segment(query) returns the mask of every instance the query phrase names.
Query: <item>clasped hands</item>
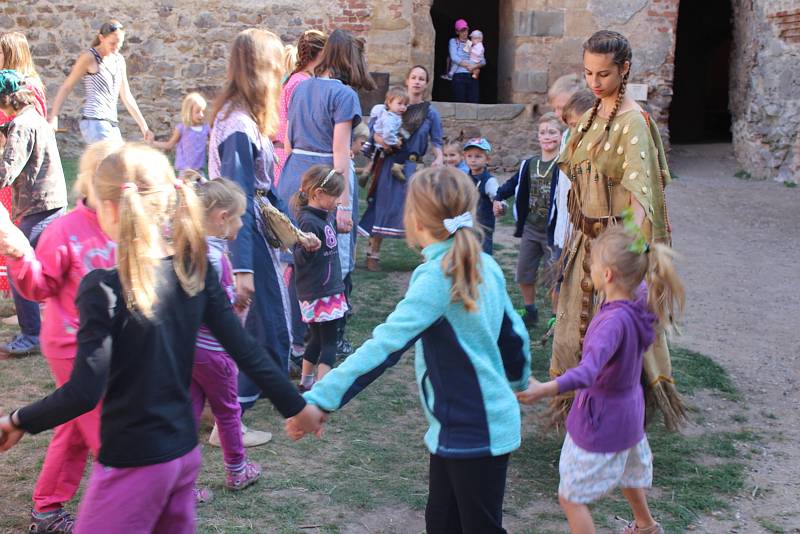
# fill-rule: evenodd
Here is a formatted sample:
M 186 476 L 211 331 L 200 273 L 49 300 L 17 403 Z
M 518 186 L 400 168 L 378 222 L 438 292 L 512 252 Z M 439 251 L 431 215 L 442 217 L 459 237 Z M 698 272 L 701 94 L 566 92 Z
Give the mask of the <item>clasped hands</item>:
M 3 415 L 2 410 L 0 410 L 0 452 L 6 452 L 16 444 L 24 436 L 25 431 L 13 424 L 10 415 Z
M 328 414 L 315 405 L 311 404 L 307 404 L 299 413 L 294 416 L 287 419 L 285 425 L 285 432 L 293 441 L 297 441 L 308 434 L 313 434 L 319 439 L 322 435 L 324 430 L 323 425 L 327 420 Z
M 27 238 L 22 232 L 11 220 L 7 210 L 0 204 L 0 254 L 16 258 L 21 258 L 24 254 L 32 248 Z
M 558 385 L 554 380 L 542 383 L 531 377 L 526 390 L 516 393 L 516 396 L 519 402 L 525 404 L 532 404 L 546 397 L 551 397 L 558 394 Z

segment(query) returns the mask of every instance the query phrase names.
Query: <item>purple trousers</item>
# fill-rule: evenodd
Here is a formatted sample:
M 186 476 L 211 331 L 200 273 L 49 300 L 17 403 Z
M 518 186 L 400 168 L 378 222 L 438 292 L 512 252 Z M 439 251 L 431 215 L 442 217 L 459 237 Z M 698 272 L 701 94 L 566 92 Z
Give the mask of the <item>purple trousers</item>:
M 226 469 L 235 471 L 241 469 L 246 460 L 241 427 L 241 407 L 238 401 L 238 369 L 231 357 L 225 352 L 196 348 L 195 357 L 192 373 L 192 382 L 190 388 L 195 419 L 199 423 L 205 402 L 207 398 L 216 422 Z
M 169 462 L 133 468 L 110 468 L 95 462 L 88 483 L 88 488 L 78 510 L 75 534 L 119 533 L 132 534 L 193 534 L 195 530 L 195 498 L 192 490 L 201 466 L 201 449 L 197 447 L 185 455 Z

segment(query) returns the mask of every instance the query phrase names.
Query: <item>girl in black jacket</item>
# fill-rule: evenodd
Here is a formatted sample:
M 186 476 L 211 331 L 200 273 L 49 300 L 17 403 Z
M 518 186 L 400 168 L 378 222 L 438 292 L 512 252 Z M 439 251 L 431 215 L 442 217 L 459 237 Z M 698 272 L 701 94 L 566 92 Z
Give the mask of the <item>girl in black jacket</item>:
M 343 192 L 345 178 L 329 166 L 317 165 L 312 167 L 302 176 L 300 189 L 293 198 L 292 204 L 300 230 L 315 234 L 323 245 L 312 253 L 298 246 L 294 250 L 295 280 L 302 318 L 309 326 L 309 335 L 303 359 L 300 390 L 307 391 L 314 384 L 314 366 L 318 367 L 315 378 L 320 379 L 333 367 L 337 346 L 337 325 L 348 309 L 338 252 L 337 231 L 335 225 L 335 212 Z

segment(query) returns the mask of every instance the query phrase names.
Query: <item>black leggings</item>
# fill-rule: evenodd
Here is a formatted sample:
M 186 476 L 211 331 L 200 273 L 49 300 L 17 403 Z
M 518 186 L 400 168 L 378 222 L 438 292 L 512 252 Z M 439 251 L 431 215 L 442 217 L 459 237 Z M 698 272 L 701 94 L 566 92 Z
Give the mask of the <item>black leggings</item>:
M 441 456 L 432 454 L 430 458 L 429 477 L 429 494 L 426 509 L 426 533 L 431 534 L 502 534 L 506 532 L 502 526 L 502 511 L 509 455 L 466 459 L 445 458 Z
M 313 364 L 321 363 L 333 367 L 335 360 L 337 349 L 337 330 L 339 319 L 325 322 L 313 322 L 308 324 L 309 330 L 308 340 L 303 359 Z

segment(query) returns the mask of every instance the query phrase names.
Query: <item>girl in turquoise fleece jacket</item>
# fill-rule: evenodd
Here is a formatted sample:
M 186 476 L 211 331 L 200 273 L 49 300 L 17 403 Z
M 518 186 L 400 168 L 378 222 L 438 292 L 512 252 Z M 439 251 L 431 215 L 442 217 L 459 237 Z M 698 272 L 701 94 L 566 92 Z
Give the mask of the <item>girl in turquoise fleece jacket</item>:
M 480 231 L 474 228 L 477 191 L 469 179 L 451 168 L 427 168 L 410 179 L 405 208 L 405 220 L 409 244 L 421 247 L 426 260 L 413 273 L 407 293 L 387 319 L 357 351 L 304 395 L 308 403 L 328 412 L 339 409 L 396 362 L 415 343 L 415 371 L 423 409 L 430 426 L 424 438 L 430 453 L 430 478 L 426 520 L 428 532 L 502 532 L 502 506 L 509 453 L 520 447 L 520 411 L 514 392 L 524 389 L 530 375 L 530 351 L 527 330 L 510 302 L 502 270 L 490 256 L 481 252 Z M 303 435 L 289 421 L 286 431 L 296 440 Z

